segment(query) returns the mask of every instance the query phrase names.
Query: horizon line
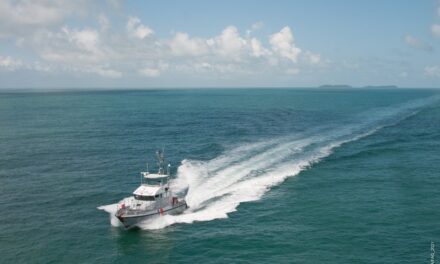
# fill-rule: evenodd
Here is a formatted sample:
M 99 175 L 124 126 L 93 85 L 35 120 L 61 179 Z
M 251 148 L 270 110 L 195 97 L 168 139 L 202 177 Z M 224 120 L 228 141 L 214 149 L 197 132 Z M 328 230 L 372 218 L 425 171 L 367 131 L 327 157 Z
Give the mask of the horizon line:
M 377 90 L 384 89 L 440 89 L 440 87 L 419 87 L 407 86 L 385 85 L 378 85 L 356 86 L 342 84 L 340 85 L 326 85 L 312 86 L 242 86 L 179 86 L 181 87 L 173 86 L 151 87 L 107 87 L 103 86 L 87 87 L 31 87 L 9 88 L 0 88 L 0 93 L 9 92 L 40 92 L 73 91 L 131 91 L 154 90 L 189 90 L 226 89 L 329 89 L 327 90 L 336 89 L 379 89 Z

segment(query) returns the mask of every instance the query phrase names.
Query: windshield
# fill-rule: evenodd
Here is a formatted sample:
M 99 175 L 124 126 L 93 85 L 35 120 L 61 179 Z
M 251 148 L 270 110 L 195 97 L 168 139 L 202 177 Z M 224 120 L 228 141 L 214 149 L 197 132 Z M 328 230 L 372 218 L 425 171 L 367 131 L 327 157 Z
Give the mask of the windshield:
M 153 201 L 155 200 L 154 196 L 146 196 L 138 195 L 134 195 L 135 199 L 139 200 L 148 201 Z
M 160 185 L 165 184 L 167 183 L 166 178 L 160 178 L 158 179 L 146 179 L 144 183 L 148 184 L 149 185 Z

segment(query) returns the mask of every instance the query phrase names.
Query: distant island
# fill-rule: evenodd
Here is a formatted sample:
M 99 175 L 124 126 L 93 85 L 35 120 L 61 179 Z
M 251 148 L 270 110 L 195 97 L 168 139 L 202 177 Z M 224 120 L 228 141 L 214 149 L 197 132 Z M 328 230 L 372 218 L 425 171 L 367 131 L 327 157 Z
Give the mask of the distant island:
M 333 85 L 325 84 L 327 85 L 322 85 L 317 88 L 328 89 L 336 89 L 334 88 L 341 89 L 349 89 L 353 88 L 368 89 L 395 89 L 399 88 L 398 86 L 394 85 L 373 86 L 366 86 L 356 87 L 349 85 Z

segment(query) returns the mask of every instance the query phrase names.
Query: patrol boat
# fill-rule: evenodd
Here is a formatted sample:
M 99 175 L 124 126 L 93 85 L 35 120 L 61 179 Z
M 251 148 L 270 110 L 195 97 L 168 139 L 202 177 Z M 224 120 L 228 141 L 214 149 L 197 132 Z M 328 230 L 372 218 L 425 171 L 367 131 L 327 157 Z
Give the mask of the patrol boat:
M 187 207 L 186 201 L 182 198 L 173 195 L 170 186 L 170 165 L 168 163 L 166 173 L 164 167 L 165 161 L 163 151 L 157 151 L 156 154 L 158 161 L 158 173 L 148 173 L 148 163 L 146 172 L 141 172 L 141 185 L 133 192 L 133 196 L 126 198 L 118 203 L 117 207 L 117 211 L 115 215 L 126 228 L 134 227 L 139 222 L 155 217 L 159 217 L 168 214 L 173 215 L 182 213 Z

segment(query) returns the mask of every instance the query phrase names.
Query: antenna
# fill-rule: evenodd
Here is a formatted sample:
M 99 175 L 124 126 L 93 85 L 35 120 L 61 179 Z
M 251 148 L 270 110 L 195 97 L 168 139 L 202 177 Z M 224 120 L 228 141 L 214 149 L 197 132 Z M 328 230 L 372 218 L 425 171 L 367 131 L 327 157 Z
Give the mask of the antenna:
M 164 159 L 164 152 L 159 150 L 155 152 L 157 153 L 156 154 L 158 161 L 158 174 L 163 174 L 164 172 L 164 165 L 163 167 Z
M 168 163 L 167 170 L 167 185 L 169 189 L 170 183 L 170 179 L 169 181 L 170 177 L 170 169 L 171 165 L 172 164 Z

